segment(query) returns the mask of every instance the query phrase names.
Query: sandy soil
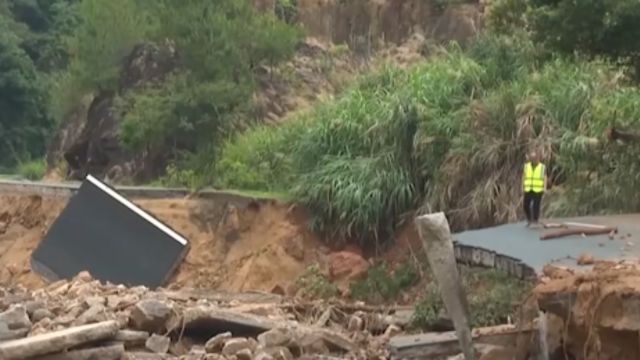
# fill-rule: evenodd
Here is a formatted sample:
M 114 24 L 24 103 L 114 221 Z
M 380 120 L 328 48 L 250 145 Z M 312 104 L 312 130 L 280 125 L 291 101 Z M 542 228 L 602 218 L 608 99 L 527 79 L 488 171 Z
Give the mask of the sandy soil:
M 153 214 L 190 240 L 191 250 L 170 282 L 169 287 L 215 288 L 232 291 L 251 290 L 270 291 L 277 285 L 284 289 L 302 274 L 308 265 L 322 260 L 327 251 L 316 237 L 306 231 L 305 215 L 285 204 L 274 203 L 257 205 L 241 210 L 227 204 L 217 204 L 197 199 L 133 200 L 143 208 Z M 66 205 L 66 199 L 2 195 L 0 199 L 0 284 L 11 285 L 19 284 L 31 288 L 43 285 L 42 279 L 30 271 L 29 259 L 31 252 L 36 248 L 48 228 Z

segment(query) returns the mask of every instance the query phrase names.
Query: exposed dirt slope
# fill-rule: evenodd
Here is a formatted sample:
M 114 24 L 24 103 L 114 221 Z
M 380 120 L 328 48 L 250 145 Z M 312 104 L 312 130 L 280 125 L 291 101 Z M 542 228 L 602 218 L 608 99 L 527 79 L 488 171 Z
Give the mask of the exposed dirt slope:
M 277 284 L 284 289 L 302 273 L 308 265 L 323 258 L 323 247 L 317 239 L 306 231 L 304 216 L 285 204 L 274 203 L 254 204 L 242 210 L 226 203 L 194 199 L 173 199 L 169 200 L 141 200 L 136 202 L 190 240 L 192 248 L 171 283 L 174 286 L 183 286 L 201 288 L 215 288 L 232 291 L 251 290 L 271 291 Z M 29 258 L 48 228 L 66 205 L 66 200 L 57 198 L 13 196 L 1 195 L 0 201 L 0 284 L 10 285 L 19 284 L 29 287 L 38 287 L 43 285 L 42 281 L 30 271 Z
M 425 0 L 297 0 L 295 11 L 295 19 L 304 29 L 308 35 L 339 44 L 346 43 L 357 52 L 364 53 L 389 43 L 401 44 L 417 32 L 437 41 L 466 40 L 476 34 L 482 26 L 482 17 L 484 10 L 483 0 L 467 1 L 463 4 L 446 4 L 442 1 Z M 257 9 L 278 14 L 282 13 L 275 0 L 253 0 Z
M 554 269 L 547 267 L 544 273 L 549 277 L 535 289 L 535 295 L 541 308 L 551 314 L 564 319 L 566 327 L 558 329 L 555 337 L 563 339 L 566 352 L 572 354 L 577 359 L 623 360 L 640 359 L 640 341 L 637 334 L 640 329 L 640 267 L 636 264 L 603 263 L 597 263 L 592 272 L 575 274 L 565 269 Z

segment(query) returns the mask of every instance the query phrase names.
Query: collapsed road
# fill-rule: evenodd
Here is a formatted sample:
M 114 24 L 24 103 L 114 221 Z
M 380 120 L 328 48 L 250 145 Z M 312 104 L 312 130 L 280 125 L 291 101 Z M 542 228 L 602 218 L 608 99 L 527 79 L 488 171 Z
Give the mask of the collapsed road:
M 640 260 L 640 214 L 629 214 L 627 215 L 593 216 L 568 219 L 553 219 L 558 224 L 567 223 L 573 225 L 564 229 L 529 229 L 522 223 L 508 224 L 490 228 L 468 231 L 453 235 L 458 247 L 458 261 L 494 267 L 496 257 L 500 257 L 502 262 L 508 262 L 503 267 L 515 276 L 540 276 L 545 265 L 551 264 L 573 268 L 584 268 L 575 261 L 586 253 L 598 260 Z
M 294 297 L 257 292 L 248 293 L 233 288 L 230 292 L 194 291 L 174 280 L 180 277 L 194 277 L 182 269 L 192 261 L 188 254 L 178 272 L 167 284 L 169 288 L 152 290 L 139 284 L 115 285 L 86 272 L 71 278 L 70 274 L 58 274 L 61 279 L 48 285 L 36 284 L 27 288 L 20 285 L 26 270 L 16 270 L 12 265 L 4 269 L 15 275 L 16 282 L 0 289 L 0 359 L 86 360 L 93 359 L 345 359 L 446 359 L 462 351 L 455 333 L 407 334 L 412 309 L 392 307 L 374 307 L 336 302 L 301 302 Z M 456 235 L 456 256 L 471 263 L 502 267 L 520 277 L 543 276 L 541 285 L 523 311 L 527 316 L 519 317 L 517 324 L 484 329 L 473 329 L 471 336 L 479 359 L 512 359 L 514 354 L 524 354 L 523 360 L 536 357 L 541 349 L 540 320 L 585 327 L 585 322 L 574 322 L 557 314 L 570 308 L 576 296 L 564 294 L 562 288 L 545 286 L 566 278 L 579 279 L 572 269 L 564 267 L 537 269 L 515 257 L 495 252 L 478 256 L 479 251 L 491 252 L 464 240 L 466 233 Z M 27 229 L 36 225 L 38 238 L 45 237 L 72 194 L 81 194 L 80 186 L 71 185 L 46 185 L 30 183 L 0 182 L 0 192 L 11 202 L 23 197 L 29 199 L 20 211 L 28 216 L 18 219 L 15 214 L 0 211 L 6 236 L 13 235 L 11 223 Z M 196 235 L 188 228 L 176 227 L 175 232 L 190 243 L 193 238 L 197 256 L 209 247 L 217 251 L 224 249 L 199 240 L 218 236 L 227 240 L 224 246 L 233 246 L 244 241 L 247 230 L 239 230 L 247 210 L 255 220 L 260 207 L 272 206 L 268 200 L 247 198 L 233 194 L 206 192 L 202 195 L 220 204 L 220 196 L 225 198 L 215 229 L 208 229 L 205 236 Z M 596 340 L 580 341 L 575 335 L 550 331 L 546 343 L 550 351 L 564 350 L 576 355 L 580 346 L 587 343 L 590 353 L 599 349 Z M 165 196 L 182 202 L 189 192 L 181 189 L 149 189 L 151 199 Z M 163 223 L 169 224 L 183 208 L 176 208 L 174 200 L 166 211 L 156 212 Z M 278 227 L 273 221 L 258 227 L 257 241 L 265 241 L 265 230 Z M 295 258 L 307 258 L 306 249 L 317 247 L 313 242 L 297 248 Z M 148 190 L 138 188 L 117 189 L 138 198 Z M 615 223 L 621 227 L 618 236 L 629 238 L 627 227 L 633 220 Z M 553 244 L 587 239 L 579 236 L 537 243 Z M 41 217 L 39 211 L 53 203 L 54 217 Z M 227 277 L 249 278 L 226 269 Z M 291 255 L 285 251 L 277 254 L 278 261 Z M 248 273 L 271 277 L 249 268 Z M 613 238 L 605 240 L 618 245 L 621 239 Z M 29 250 L 29 256 L 39 243 L 38 239 Z M 538 303 L 547 315 L 539 316 Z M 538 232 L 530 231 L 530 237 L 540 237 Z M 615 354 L 618 348 L 614 346 L 607 352 Z M 596 269 L 604 263 L 594 260 Z M 598 241 L 604 240 L 595 236 L 588 239 Z M 60 204 L 51 199 L 64 199 Z M 214 284 L 202 288 L 216 288 Z

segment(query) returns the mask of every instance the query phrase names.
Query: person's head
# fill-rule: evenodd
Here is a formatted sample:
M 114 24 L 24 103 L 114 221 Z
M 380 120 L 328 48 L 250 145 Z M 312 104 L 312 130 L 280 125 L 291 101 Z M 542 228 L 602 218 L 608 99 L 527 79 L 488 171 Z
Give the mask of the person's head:
M 532 150 L 529 154 L 529 160 L 530 160 L 532 164 L 538 164 L 540 160 L 540 158 L 538 153 L 536 150 Z

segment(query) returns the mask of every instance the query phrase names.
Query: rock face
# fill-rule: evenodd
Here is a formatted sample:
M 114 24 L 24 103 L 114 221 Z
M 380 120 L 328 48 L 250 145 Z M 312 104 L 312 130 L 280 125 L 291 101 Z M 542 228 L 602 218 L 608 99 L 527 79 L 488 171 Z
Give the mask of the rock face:
M 437 40 L 465 40 L 476 34 L 482 25 L 483 0 L 479 0 L 476 4 L 467 4 L 448 6 L 442 6 L 438 1 L 420 0 L 382 0 L 378 1 L 362 0 L 341 1 L 337 0 L 297 0 L 297 20 L 310 36 L 321 38 L 337 43 L 347 43 L 353 48 L 366 51 L 369 47 L 375 47 L 382 42 L 400 43 L 408 39 L 415 32 L 430 34 Z M 259 10 L 272 12 L 283 15 L 275 0 L 254 0 L 254 4 Z
M 125 94 L 131 90 L 163 80 L 177 65 L 177 55 L 172 44 L 166 43 L 161 46 L 147 43 L 136 46 L 127 59 L 120 75 L 118 92 L 101 92 L 93 98 L 88 107 L 78 106 L 58 130 L 48 150 L 47 161 L 49 167 L 53 167 L 63 160 L 68 164 L 67 178 L 80 181 L 88 173 L 114 180 L 125 177 L 132 177 L 141 181 L 151 179 L 163 171 L 166 160 L 161 149 L 150 149 L 142 153 L 132 153 L 125 150 L 120 144 L 118 132 L 121 116 L 114 105 L 115 96 Z

